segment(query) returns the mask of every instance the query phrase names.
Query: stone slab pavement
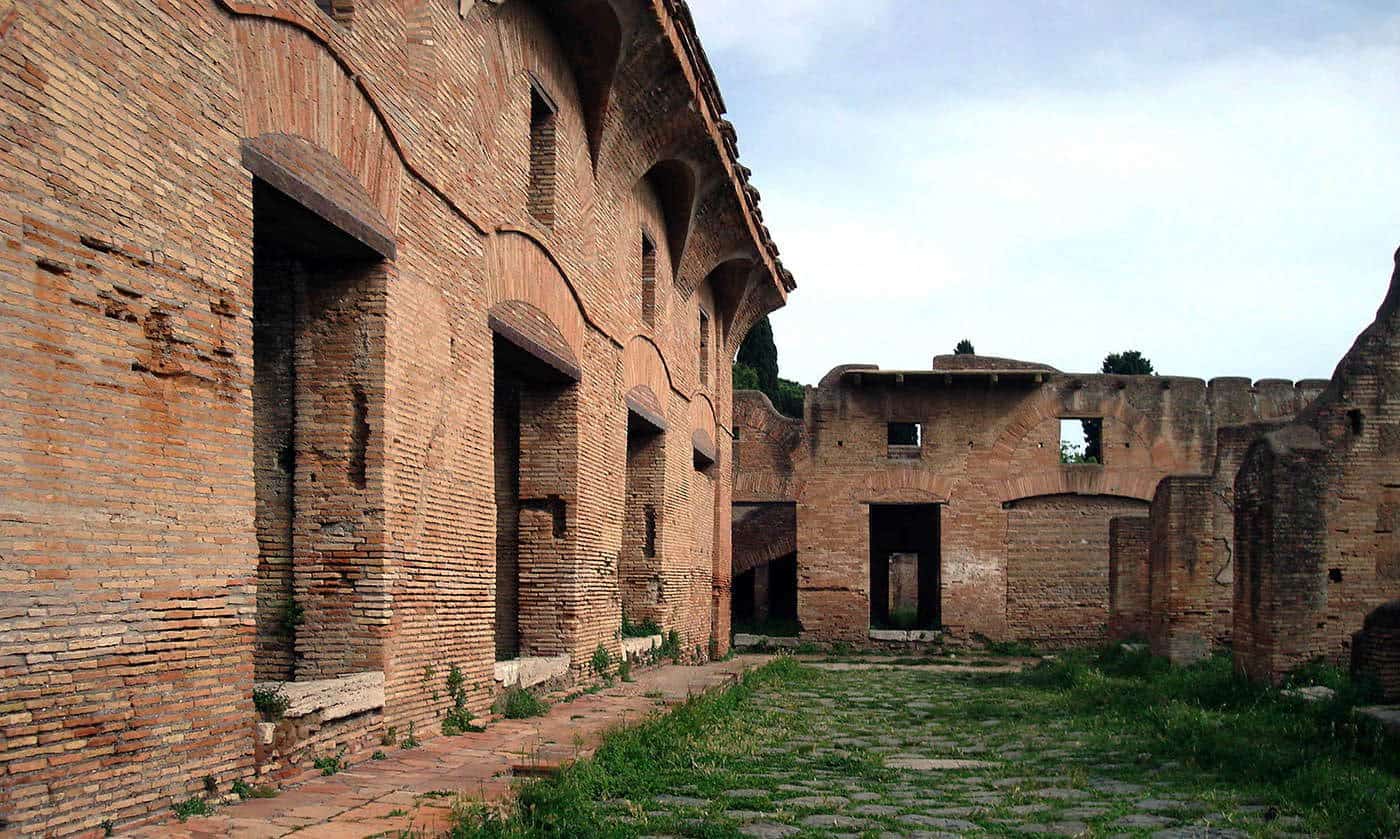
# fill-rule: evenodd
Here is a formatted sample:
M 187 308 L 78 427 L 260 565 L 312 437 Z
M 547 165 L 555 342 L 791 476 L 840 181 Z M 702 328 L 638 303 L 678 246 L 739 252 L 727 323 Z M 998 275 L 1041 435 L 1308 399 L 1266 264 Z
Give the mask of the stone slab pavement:
M 274 798 L 254 799 L 219 808 L 214 815 L 180 822 L 174 818 L 121 832 L 121 836 L 178 839 L 225 837 L 271 839 L 295 833 L 297 839 L 355 839 L 412 830 L 412 835 L 435 836 L 449 829 L 452 799 L 459 793 L 490 803 L 506 800 L 518 778 L 549 774 L 573 760 L 591 755 L 609 730 L 637 722 L 692 695 L 733 684 L 747 671 L 768 662 L 772 656 L 747 655 L 702 666 L 667 665 L 635 672 L 635 679 L 567 702 L 555 702 L 544 717 L 521 720 L 499 720 L 482 733 L 425 738 L 418 749 L 392 749 L 384 760 L 363 759 L 332 777 L 318 777 L 285 789 Z

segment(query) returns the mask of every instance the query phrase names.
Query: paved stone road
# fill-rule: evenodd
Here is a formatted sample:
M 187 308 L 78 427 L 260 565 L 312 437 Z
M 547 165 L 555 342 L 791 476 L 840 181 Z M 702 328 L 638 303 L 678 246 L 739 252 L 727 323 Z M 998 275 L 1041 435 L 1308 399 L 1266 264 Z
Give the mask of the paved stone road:
M 645 802 L 617 802 L 619 819 L 643 827 L 643 836 L 681 835 L 703 820 L 715 836 L 715 822 L 727 823 L 741 835 L 758 839 L 819 836 L 918 839 L 958 836 L 1147 836 L 1159 839 L 1198 839 L 1253 836 L 1307 836 L 1298 818 L 1237 797 L 1225 779 L 1212 779 L 1109 746 L 1089 746 L 1089 737 L 1063 721 L 1037 725 L 1023 720 L 1010 692 L 1000 696 L 954 674 L 907 668 L 828 666 L 813 679 L 765 688 L 740 712 L 734 739 L 717 739 L 709 763 L 724 767 L 718 778 L 701 775 Z M 751 735 L 757 730 L 769 735 L 756 743 Z

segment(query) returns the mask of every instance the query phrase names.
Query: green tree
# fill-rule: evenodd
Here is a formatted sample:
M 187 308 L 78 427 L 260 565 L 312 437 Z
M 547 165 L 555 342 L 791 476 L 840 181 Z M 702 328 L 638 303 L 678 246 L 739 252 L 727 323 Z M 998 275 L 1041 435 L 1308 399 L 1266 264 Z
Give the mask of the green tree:
M 795 381 L 779 378 L 775 395 L 770 393 L 770 397 L 781 414 L 796 418 L 802 418 L 804 414 L 805 392 L 804 386 Z
M 737 391 L 742 390 L 761 390 L 758 374 L 754 368 L 742 362 L 735 361 L 732 369 L 733 389 Z
M 770 322 L 766 316 L 754 325 L 741 345 L 732 370 L 734 390 L 759 390 L 769 397 L 776 409 L 782 414 L 796 418 L 803 417 L 805 390 L 800 383 L 779 377 L 777 350 Z
M 1136 350 L 1126 350 L 1121 353 L 1110 353 L 1103 360 L 1101 372 L 1107 374 L 1134 375 L 1151 375 L 1155 374 L 1151 361 Z
M 757 375 L 758 384 L 756 388 L 770 395 L 777 390 L 778 376 L 778 353 L 769 319 L 765 315 L 750 330 L 738 351 L 736 361 L 754 370 Z
M 964 338 L 959 341 L 956 346 L 954 351 L 954 355 L 975 354 L 975 349 L 972 343 L 969 339 Z

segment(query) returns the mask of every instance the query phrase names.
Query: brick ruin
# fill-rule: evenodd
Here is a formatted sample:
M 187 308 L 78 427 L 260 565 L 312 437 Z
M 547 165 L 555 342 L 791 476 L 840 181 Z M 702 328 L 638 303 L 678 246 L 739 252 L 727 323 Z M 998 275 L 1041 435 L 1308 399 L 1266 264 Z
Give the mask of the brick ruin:
M 1044 365 L 971 355 L 937 357 L 929 370 L 884 371 L 863 364 L 837 367 L 809 390 L 803 419 L 780 416 L 763 394 L 736 394 L 736 510 L 788 505 L 796 514 L 765 523 L 773 551 L 735 515 L 735 590 L 774 578 L 757 569 L 780 554 L 795 565 L 796 613 L 802 639 L 873 646 L 983 637 L 1061 648 L 1118 638 L 1145 641 L 1154 653 L 1185 665 L 1230 647 L 1239 673 L 1277 683 L 1290 669 L 1317 659 L 1346 664 L 1394 699 L 1400 679 L 1400 548 L 1396 533 L 1400 505 L 1400 257 L 1376 321 L 1359 336 L 1331 379 L 1298 381 L 1065 374 Z M 1092 431 L 1093 462 L 1064 462 L 1056 444 L 1067 419 Z
M 1400 476 L 1400 270 L 1378 315 L 1327 382 L 1084 375 L 1011 359 L 940 355 L 925 371 L 839 366 L 808 392 L 804 418 L 781 417 L 759 393 L 732 393 L 729 363 L 750 327 L 795 289 L 766 228 L 721 97 L 683 0 L 221 0 L 95 4 L 0 0 L 0 277 L 0 367 L 7 397 L 0 485 L 0 829 L 60 836 L 144 819 L 212 783 L 300 777 L 318 754 L 368 749 L 394 730 L 432 736 L 449 706 L 443 679 L 459 669 L 469 712 L 483 714 L 503 688 L 583 681 L 600 646 L 615 660 L 656 641 L 623 637 L 624 623 L 671 630 L 694 659 L 727 651 L 733 616 L 753 626 L 789 622 L 809 641 L 896 645 L 977 636 L 1061 647 L 1136 636 L 1183 664 L 1231 643 L 1240 672 L 1268 681 L 1315 657 L 1344 661 L 1394 695 L 1400 682 L 1400 552 L 1395 544 Z M 1094 463 L 1061 462 L 1063 423 L 1090 430 Z M 257 712 L 255 687 L 286 696 L 280 720 Z
M 449 705 L 443 681 L 452 667 L 464 673 L 469 711 L 484 714 L 503 685 L 581 680 L 600 645 L 615 659 L 638 645 L 620 633 L 623 616 L 675 632 L 691 657 L 726 651 L 730 622 L 731 390 L 728 363 L 753 322 L 783 304 L 794 285 L 768 233 L 710 69 L 682 0 L 452 0 L 219 0 L 109 5 L 18 0 L 0 5 L 0 276 L 0 377 L 7 393 L 0 482 L 0 827 L 55 836 L 143 818 L 216 782 L 297 776 L 315 755 L 376 745 L 391 728 L 431 736 Z M 281 721 L 260 722 L 253 686 L 282 691 L 291 704 Z
M 856 643 L 931 639 L 930 631 L 1063 647 L 1100 641 L 1109 636 L 1110 601 L 1138 602 L 1114 620 L 1114 634 L 1147 633 L 1148 517 L 1168 475 L 1205 474 L 1233 457 L 1234 428 L 1289 419 L 1324 389 L 1323 381 L 1261 380 L 1067 374 L 1042 364 L 967 355 L 937 357 L 929 370 L 887 371 L 865 365 L 838 366 L 808 393 L 804 419 L 783 418 L 760 393 L 737 394 L 735 505 L 791 505 L 793 532 L 772 539 L 795 544 L 797 618 L 805 640 Z M 1061 420 L 1094 428 L 1098 463 L 1061 463 Z M 1229 549 L 1200 561 L 1212 598 L 1229 608 Z M 735 588 L 766 558 L 760 546 L 751 548 L 735 513 Z M 1213 512 L 1212 481 L 1199 478 L 1198 507 Z M 903 604 L 891 600 L 891 590 L 913 588 Z M 1135 560 L 1110 563 L 1111 553 L 1135 556 Z
M 1400 596 L 1400 450 L 1400 255 L 1397 251 L 1395 273 L 1374 322 L 1360 334 L 1337 367 L 1328 387 L 1290 423 L 1257 438 L 1246 451 L 1235 483 L 1234 531 L 1238 548 L 1234 604 L 1234 659 L 1237 670 L 1255 679 L 1276 681 L 1291 668 L 1318 657 L 1344 663 L 1355 652 L 1359 670 L 1370 671 L 1372 661 L 1394 680 L 1396 671 L 1394 607 L 1385 604 Z M 1353 636 L 1359 632 L 1365 642 L 1352 649 Z

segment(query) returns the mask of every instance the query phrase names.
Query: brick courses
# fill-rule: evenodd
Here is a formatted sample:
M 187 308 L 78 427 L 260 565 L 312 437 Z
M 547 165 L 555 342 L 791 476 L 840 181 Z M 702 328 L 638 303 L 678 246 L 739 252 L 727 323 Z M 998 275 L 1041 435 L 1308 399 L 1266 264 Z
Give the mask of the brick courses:
M 1151 543 L 1151 521 L 1148 516 L 1115 516 L 1109 520 L 1109 612 L 1107 634 L 1109 640 L 1145 639 L 1148 633 L 1150 572 L 1149 555 Z
M 1397 266 L 1374 322 L 1358 336 L 1323 393 L 1292 422 L 1263 436 L 1248 448 L 1236 479 L 1234 505 L 1235 544 L 1234 643 L 1236 669 L 1254 679 L 1277 682 L 1292 668 L 1319 657 L 1342 665 L 1350 659 L 1353 635 L 1372 611 L 1400 595 L 1400 546 L 1397 542 L 1396 486 L 1400 486 L 1400 375 L 1400 251 Z
M 496 505 L 496 341 L 577 365 L 579 379 L 520 425 L 520 648 L 570 655 L 577 674 L 600 643 L 618 653 L 621 554 L 628 525 L 626 392 L 646 384 L 667 421 L 658 502 L 658 620 L 691 647 L 728 647 L 730 382 L 720 369 L 757 318 L 781 305 L 793 285 L 767 232 L 686 9 L 676 0 L 469 3 L 230 0 L 177 4 L 140 0 L 113 6 L 19 0 L 6 16 L 0 44 L 0 279 L 0 381 L 4 381 L 0 535 L 1 817 L 25 834 L 63 835 L 161 812 L 214 778 L 220 788 L 255 771 L 254 682 L 384 671 L 384 710 L 318 730 L 313 747 L 359 746 L 384 724 L 431 734 L 446 706 L 441 681 L 452 664 L 465 672 L 471 709 L 485 710 L 494 689 L 497 525 L 511 517 L 510 492 Z M 536 184 L 553 187 L 547 218 L 530 214 L 532 84 L 552 98 L 553 170 L 535 167 Z M 287 243 L 308 229 L 348 236 L 347 250 L 290 266 L 253 246 L 259 227 Z M 310 215 L 268 214 L 255 200 L 254 175 Z M 654 326 L 643 321 L 643 234 L 654 243 Z M 693 431 L 712 441 L 716 463 L 704 473 L 693 468 Z M 709 374 L 700 371 L 700 309 L 711 322 Z
M 786 501 L 796 505 L 799 615 L 805 638 L 868 644 L 871 613 L 870 528 L 866 512 L 872 504 L 940 504 L 940 572 L 941 624 L 952 636 L 1029 640 L 1052 647 L 1100 641 L 1110 632 L 1110 521 L 1125 516 L 1145 517 L 1159 481 L 1170 474 L 1207 472 L 1215 463 L 1219 430 L 1265 420 L 1287 419 L 1316 395 L 1323 383 L 1222 379 L 1068 374 L 1031 362 L 973 356 L 938 357 L 930 370 L 882 371 L 864 364 L 836 367 L 808 392 L 804 419 L 781 418 L 762 394 L 736 394 L 737 469 L 733 493 L 737 504 Z M 1061 464 L 1059 454 L 1060 420 L 1102 418 L 1103 464 Z M 1119 591 L 1138 611 L 1114 632 L 1146 632 L 1146 539 L 1140 534 L 1132 546 L 1138 556 Z M 889 446 L 887 424 L 892 422 L 920 422 L 923 432 L 917 449 Z M 762 547 L 746 548 L 743 555 L 763 556 Z

